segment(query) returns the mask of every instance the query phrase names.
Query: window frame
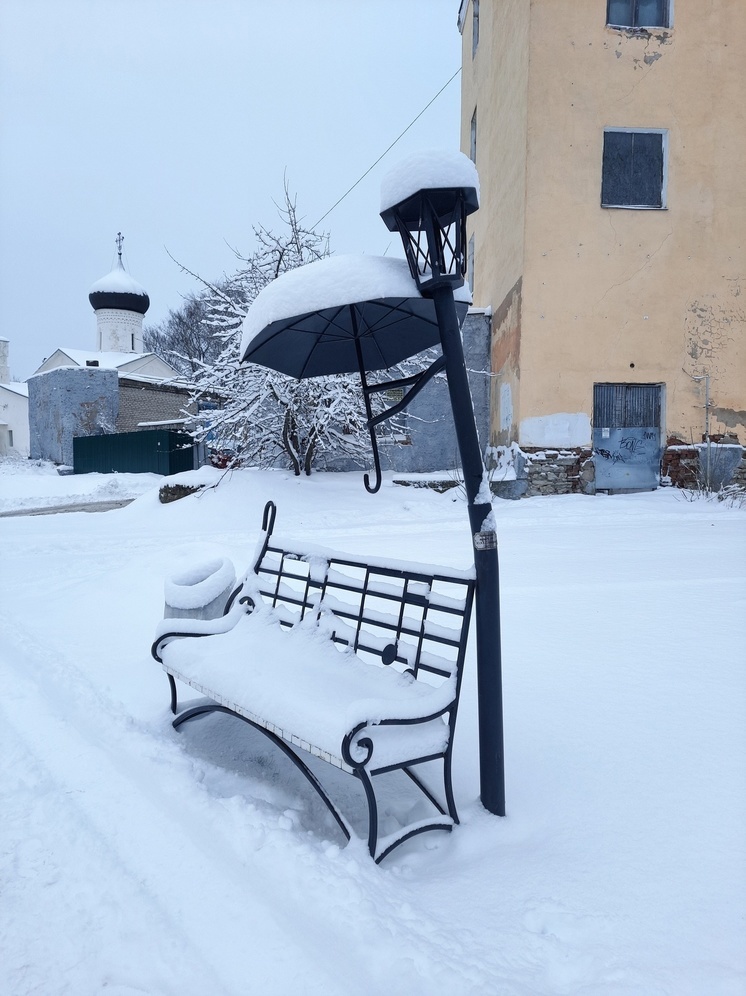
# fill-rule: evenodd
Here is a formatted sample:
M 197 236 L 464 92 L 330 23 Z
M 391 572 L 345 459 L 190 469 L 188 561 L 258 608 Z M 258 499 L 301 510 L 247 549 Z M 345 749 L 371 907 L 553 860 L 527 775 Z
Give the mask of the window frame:
M 472 0 L 472 59 L 475 57 L 479 43 L 479 17 L 480 13 L 479 8 L 479 0 Z
M 642 210 L 659 211 L 668 209 L 668 159 L 669 131 L 665 128 L 640 128 L 607 126 L 603 128 L 602 146 L 600 206 L 605 209 L 616 210 Z M 605 202 L 603 197 L 605 154 L 605 137 L 607 133 L 642 134 L 653 134 L 661 136 L 662 167 L 661 190 L 661 205 L 645 204 L 622 204 Z
M 613 0 L 607 0 L 606 7 L 606 23 L 607 27 L 623 30 L 639 30 L 668 29 L 672 28 L 673 24 L 673 10 L 675 0 L 661 0 L 665 8 L 664 15 L 664 23 L 660 24 L 641 24 L 637 23 L 629 24 L 618 24 L 610 20 L 610 5 Z M 632 20 L 639 21 L 638 6 L 640 0 L 629 0 L 632 8 Z
M 477 109 L 475 106 L 470 124 L 470 158 L 476 166 L 477 148 Z

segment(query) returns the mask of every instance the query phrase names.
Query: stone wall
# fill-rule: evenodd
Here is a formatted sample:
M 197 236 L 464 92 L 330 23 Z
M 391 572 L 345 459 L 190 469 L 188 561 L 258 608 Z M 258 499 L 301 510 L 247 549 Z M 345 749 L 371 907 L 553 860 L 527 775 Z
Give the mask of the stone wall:
M 522 452 L 527 460 L 525 470 L 518 469 L 518 478 L 525 477 L 527 484 L 522 493 L 527 497 L 544 494 L 595 493 L 595 472 L 591 448 L 555 450 L 522 447 Z M 661 484 L 685 488 L 696 488 L 706 477 L 707 445 L 703 444 L 686 445 L 675 439 L 665 448 L 661 462 Z M 746 462 L 742 461 L 743 449 L 739 444 L 717 440 L 710 444 L 710 485 L 716 490 L 722 485 L 733 483 L 746 486 Z
M 29 396 L 29 421 L 31 458 L 72 466 L 73 462 L 73 437 L 115 431 L 119 408 L 118 373 L 114 370 L 90 367 L 74 368 L 68 367 L 53 369 L 30 378 L 28 382 Z
M 558 449 L 518 447 L 514 444 L 512 448 L 498 447 L 492 449 L 510 457 L 511 472 L 500 479 L 500 471 L 490 474 L 490 484 L 493 496 L 505 499 L 549 495 L 579 493 L 589 495 L 595 494 L 595 471 L 591 448 Z M 661 463 L 661 485 L 692 489 L 700 487 L 705 475 L 705 460 L 707 449 L 705 444 L 686 445 L 676 442 L 665 449 Z M 713 442 L 710 453 L 710 471 L 713 490 L 717 491 L 721 485 L 733 484 L 746 489 L 746 462 L 743 458 L 744 448 L 732 442 Z M 453 476 L 427 482 L 423 484 L 440 491 L 457 485 L 461 479 L 460 471 Z M 415 482 L 399 481 L 403 484 Z
M 526 458 L 526 471 L 527 487 L 525 493 L 526 497 L 538 495 L 580 493 L 592 493 L 595 489 L 593 467 L 591 460 L 591 450 L 584 448 L 562 449 L 540 449 L 523 447 L 523 452 Z

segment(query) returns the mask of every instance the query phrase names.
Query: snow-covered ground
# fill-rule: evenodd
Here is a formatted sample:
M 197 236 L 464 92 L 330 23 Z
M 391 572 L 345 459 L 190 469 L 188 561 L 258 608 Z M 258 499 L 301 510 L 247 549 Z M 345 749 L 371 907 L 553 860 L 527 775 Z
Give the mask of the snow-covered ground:
M 358 474 L 296 479 L 282 472 L 245 471 L 226 476 L 219 487 L 165 506 L 157 501 L 157 477 L 134 503 L 117 511 L 0 519 L 0 856 L 0 994 L 199 996 L 206 994 L 444 994 L 669 996 L 740 996 L 746 989 L 746 687 L 743 628 L 746 602 L 746 511 L 704 501 L 687 502 L 671 490 L 631 496 L 538 498 L 496 504 L 501 560 L 508 817 L 490 817 L 479 804 L 474 656 L 471 648 L 457 734 L 454 777 L 462 825 L 451 834 L 417 837 L 377 868 L 360 840 L 345 843 L 294 771 L 246 726 L 221 714 L 171 730 L 167 681 L 148 651 L 162 609 L 164 575 L 226 553 L 241 571 L 251 558 L 265 500 L 278 502 L 277 534 L 359 553 L 468 567 L 470 552 L 465 505 L 456 494 L 397 487 L 387 480 L 378 496 L 367 495 Z M 56 477 L 37 471 L 0 475 L 0 498 L 7 509 L 131 484 L 118 478 Z M 348 778 L 339 787 L 353 802 L 356 784 Z
M 140 495 L 158 485 L 162 478 L 155 474 L 105 474 L 60 475 L 54 465 L 48 462 L 24 460 L 20 458 L 0 458 L 0 514 L 28 508 L 40 509 L 76 503 L 80 504 L 123 501 Z

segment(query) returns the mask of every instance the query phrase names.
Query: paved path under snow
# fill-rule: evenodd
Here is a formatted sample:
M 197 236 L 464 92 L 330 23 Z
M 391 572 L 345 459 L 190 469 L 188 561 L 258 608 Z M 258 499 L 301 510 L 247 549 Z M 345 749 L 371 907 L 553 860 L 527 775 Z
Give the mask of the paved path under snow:
M 26 508 L 0 512 L 0 518 L 6 517 L 23 516 L 48 515 L 52 514 L 84 511 L 89 512 L 101 512 L 124 507 L 130 504 L 135 499 L 127 498 L 128 499 L 90 502 L 81 502 L 44 507 Z

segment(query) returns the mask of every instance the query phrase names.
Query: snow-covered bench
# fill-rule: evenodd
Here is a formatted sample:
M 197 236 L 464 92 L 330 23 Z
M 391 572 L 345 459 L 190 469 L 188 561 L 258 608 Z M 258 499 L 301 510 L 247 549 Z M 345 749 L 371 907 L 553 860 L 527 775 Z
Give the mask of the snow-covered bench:
M 327 805 L 348 840 L 351 829 L 301 755 L 305 751 L 355 776 L 363 785 L 368 806 L 368 849 L 377 863 L 406 838 L 431 829 L 451 829 L 458 819 L 451 783 L 451 752 L 474 587 L 471 572 L 451 572 L 428 566 L 358 559 L 318 548 L 279 546 L 271 537 L 277 508 L 270 501 L 266 506 L 255 563 L 230 594 L 223 614 L 217 618 L 163 618 L 151 651 L 169 676 L 174 728 L 191 718 L 218 711 L 233 714 L 261 731 L 290 756 Z M 372 779 L 395 769 L 404 772 L 436 812 L 379 839 L 378 803 Z M 188 684 L 212 700 L 177 714 L 176 679 Z M 195 577 L 213 599 L 227 576 L 224 563 L 216 562 L 214 583 Z

